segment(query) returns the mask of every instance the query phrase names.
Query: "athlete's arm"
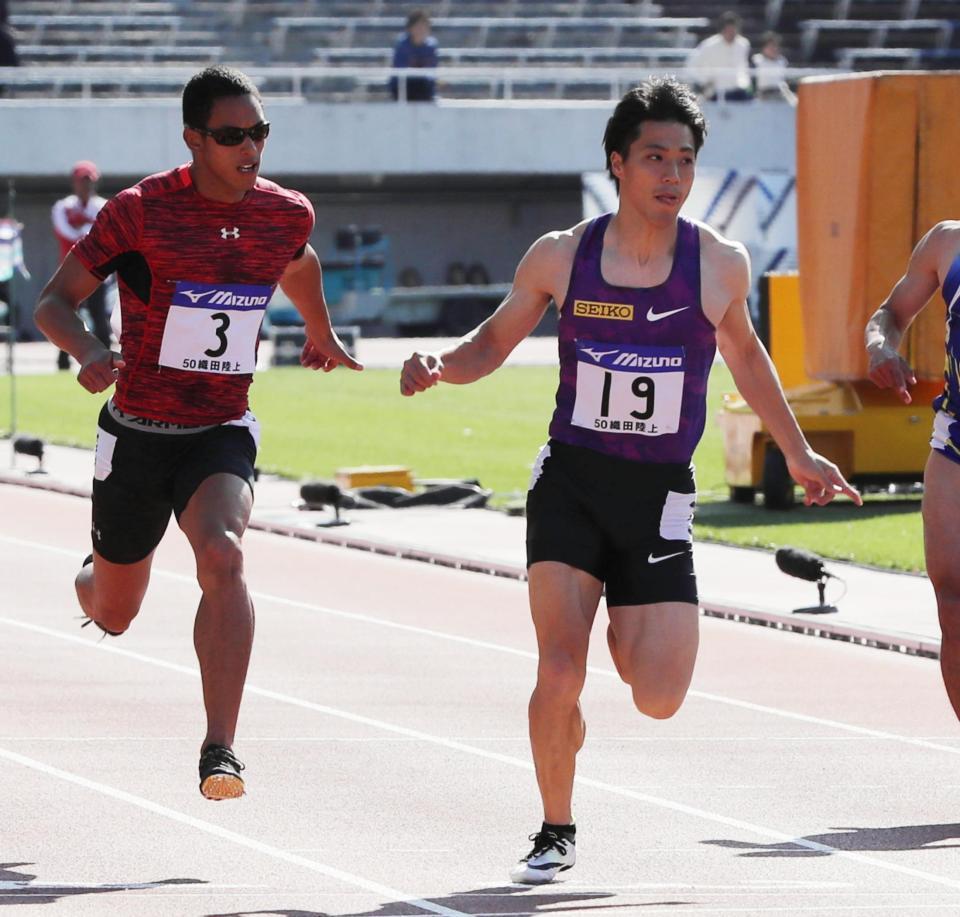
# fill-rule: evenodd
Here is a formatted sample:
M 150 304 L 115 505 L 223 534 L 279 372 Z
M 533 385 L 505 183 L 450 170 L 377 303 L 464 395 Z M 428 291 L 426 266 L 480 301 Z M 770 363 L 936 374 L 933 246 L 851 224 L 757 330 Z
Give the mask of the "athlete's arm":
M 565 234 L 550 233 L 533 244 L 518 265 L 510 292 L 494 313 L 452 347 L 438 352 L 416 352 L 403 363 L 400 383 L 401 393 L 408 396 L 432 387 L 441 381 L 457 384 L 467 384 L 485 376 L 497 369 L 516 346 L 534 330 L 554 297 L 558 276 L 565 281 L 570 271 L 570 246 Z
M 101 283 L 73 253 L 69 253 L 40 294 L 34 315 L 37 326 L 51 342 L 74 357 L 81 366 L 77 379 L 80 384 L 93 394 L 104 391 L 115 381 L 119 370 L 124 364 L 120 354 L 105 347 L 85 326 L 78 314 L 79 305 L 91 295 Z
M 764 423 L 784 455 L 791 475 L 805 490 L 805 505 L 824 505 L 843 492 L 859 505 L 863 502 L 859 494 L 843 477 L 835 465 L 812 450 L 806 440 L 787 402 L 772 362 L 754 330 L 747 306 L 750 277 L 748 256 L 741 246 L 723 242 L 709 245 L 707 276 L 711 279 L 712 289 L 722 290 L 727 302 L 717 325 L 717 341 L 719 350 L 730 370 L 740 393 Z
M 911 403 L 908 386 L 916 384 L 916 378 L 910 365 L 898 352 L 901 341 L 911 322 L 927 303 L 939 285 L 939 268 L 945 242 L 956 244 L 957 235 L 941 223 L 929 231 L 919 242 L 913 252 L 905 272 L 881 306 L 870 318 L 865 328 L 865 340 L 869 361 L 868 377 L 880 388 L 892 388 L 904 403 Z
M 330 372 L 339 364 L 355 370 L 362 370 L 363 366 L 349 355 L 333 329 L 323 293 L 321 264 L 314 249 L 308 243 L 302 255 L 289 263 L 279 281 L 281 288 L 304 318 L 306 328 L 307 340 L 301 355 L 301 364 L 309 368 Z

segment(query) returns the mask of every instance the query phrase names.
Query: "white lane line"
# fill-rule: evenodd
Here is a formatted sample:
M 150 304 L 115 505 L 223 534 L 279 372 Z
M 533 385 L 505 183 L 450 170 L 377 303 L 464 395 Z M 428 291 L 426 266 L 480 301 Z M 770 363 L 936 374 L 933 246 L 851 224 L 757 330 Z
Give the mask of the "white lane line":
M 657 807 L 746 832 L 781 843 L 835 856 L 861 864 L 894 872 L 960 890 L 960 879 L 953 879 L 851 851 L 843 850 L 803 838 L 798 838 L 780 831 L 588 777 L 577 775 L 575 781 L 579 785 L 635 800 Z M 360 714 L 353 713 L 247 683 L 245 692 L 282 703 L 395 734 L 418 739 L 424 742 L 529 771 L 533 770 L 532 762 Z M 85 646 L 89 650 L 109 653 L 196 678 L 200 677 L 198 669 L 131 651 L 101 641 L 91 642 L 88 638 L 1 616 L 0 623 Z M 0 751 L 0 755 L 13 753 Z
M 131 805 L 275 859 L 295 865 L 386 898 L 392 902 L 402 902 L 426 911 L 447 917 L 467 917 L 463 913 L 405 893 L 355 874 L 349 873 L 276 847 L 113 787 L 52 766 L 0 747 L 0 758 Z
M 903 904 L 824 904 L 805 907 L 759 907 L 752 905 L 748 907 L 683 907 L 668 901 L 647 903 L 639 902 L 638 906 L 643 908 L 642 914 L 744 914 L 750 917 L 760 914 L 805 914 L 837 914 L 861 911 L 895 911 L 899 916 L 917 911 L 939 910 L 949 917 L 956 916 L 956 904 L 911 904 L 909 912 L 903 910 Z M 534 909 L 528 908 L 523 911 L 471 911 L 471 917 L 530 917 Z M 612 905 L 605 904 L 589 904 L 579 903 L 577 907 L 577 914 L 592 911 L 603 912 Z M 625 905 L 613 905 L 620 908 Z
M 61 892 L 68 890 L 137 890 L 170 888 L 172 883 L 163 881 L 128 883 L 100 883 L 52 882 L 48 880 L 41 884 L 28 880 L 2 880 L 0 884 L 0 891 L 25 891 L 42 893 Z M 258 889 L 269 890 L 270 886 L 263 884 L 237 884 L 207 883 L 202 880 L 186 881 L 188 882 L 177 881 L 176 885 L 202 885 L 204 891 L 215 889 L 243 890 Z
M 842 742 L 847 743 L 863 743 L 871 741 L 885 741 L 884 737 L 858 736 L 758 736 L 731 737 L 723 736 L 681 737 L 662 736 L 654 737 L 632 737 L 598 736 L 594 734 L 591 738 L 590 747 L 611 743 L 622 744 L 628 742 L 669 744 L 690 742 L 699 743 L 748 741 L 769 744 L 784 742 L 813 744 Z M 0 735 L 0 741 L 69 743 L 136 742 L 196 742 L 196 736 L 152 736 L 84 735 L 43 736 L 26 734 Z M 407 738 L 384 736 L 252 736 L 244 735 L 244 744 L 259 743 L 288 743 L 403 744 L 415 741 Z M 466 742 L 500 743 L 529 745 L 529 736 L 452 735 L 448 737 Z M 942 787 L 956 789 L 958 785 L 941 783 Z M 915 737 L 928 741 L 930 737 Z
M 253 598 L 324 615 L 410 633 L 537 661 L 537 653 L 505 645 L 447 633 L 417 626 L 400 623 L 360 613 L 344 611 L 262 592 L 250 590 L 250 594 Z M 941 744 L 918 737 L 906 736 L 795 712 L 691 689 L 688 696 L 786 719 L 839 730 L 883 740 L 906 744 L 956 755 L 960 754 L 960 747 Z M 0 534 L 0 541 L 33 549 L 46 551 L 78 560 L 79 552 L 55 547 Z M 154 568 L 154 573 L 182 582 L 196 585 L 196 578 Z M 588 666 L 589 673 L 620 680 L 615 670 Z

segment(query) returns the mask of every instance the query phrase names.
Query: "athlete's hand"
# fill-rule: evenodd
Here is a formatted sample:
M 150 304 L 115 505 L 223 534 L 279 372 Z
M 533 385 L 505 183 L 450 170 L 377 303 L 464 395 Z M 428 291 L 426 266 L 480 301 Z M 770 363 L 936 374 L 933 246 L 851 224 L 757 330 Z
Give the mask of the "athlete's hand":
M 886 345 L 867 347 L 869 359 L 868 376 L 879 388 L 892 388 L 904 404 L 910 404 L 912 399 L 908 389 L 908 385 L 915 385 L 917 380 L 913 371 L 908 362 L 902 358 L 897 351 Z
M 788 471 L 797 483 L 804 488 L 804 504 L 808 506 L 813 505 L 825 505 L 841 494 L 845 494 L 858 506 L 862 506 L 862 498 L 858 491 L 845 480 L 836 465 L 809 448 L 798 456 L 787 458 Z
M 125 363 L 120 354 L 101 346 L 80 362 L 81 366 L 77 378 L 79 383 L 88 391 L 92 393 L 98 393 L 107 389 L 116 381 L 120 369 L 124 367 Z
M 363 370 L 363 365 L 351 357 L 335 333 L 331 330 L 328 335 L 321 339 L 308 338 L 301 352 L 300 361 L 301 365 L 310 369 L 330 372 L 339 365 L 358 371 Z
M 416 352 L 404 362 L 401 372 L 400 386 L 401 394 L 405 396 L 410 396 L 434 386 L 441 380 L 443 373 L 443 361 L 437 354 Z

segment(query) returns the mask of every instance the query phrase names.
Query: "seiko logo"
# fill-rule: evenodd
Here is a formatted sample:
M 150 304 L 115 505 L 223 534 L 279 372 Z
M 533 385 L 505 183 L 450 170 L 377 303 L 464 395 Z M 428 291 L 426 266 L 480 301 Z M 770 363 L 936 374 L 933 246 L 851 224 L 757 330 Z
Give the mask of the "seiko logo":
M 238 239 L 240 236 L 240 231 L 238 227 L 234 226 L 231 230 L 226 227 L 221 227 L 220 230 L 221 237 L 224 241 L 229 238 Z
M 622 304 L 595 302 L 576 300 L 573 307 L 573 314 L 580 317 L 629 321 L 634 318 L 634 306 L 630 304 Z
M 632 367 L 645 369 L 666 368 L 683 368 L 683 356 L 644 356 L 633 353 L 624 352 L 619 354 L 613 361 L 615 366 Z

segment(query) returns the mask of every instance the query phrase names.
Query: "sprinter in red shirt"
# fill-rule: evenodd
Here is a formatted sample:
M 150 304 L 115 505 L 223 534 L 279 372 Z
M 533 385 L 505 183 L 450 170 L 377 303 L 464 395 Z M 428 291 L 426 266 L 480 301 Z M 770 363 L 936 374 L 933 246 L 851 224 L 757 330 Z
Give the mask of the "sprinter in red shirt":
M 80 362 L 79 383 L 90 392 L 115 391 L 100 413 L 93 484 L 92 552 L 76 578 L 76 592 L 85 615 L 107 634 L 121 635 L 139 611 L 149 580 L 152 557 L 173 512 L 194 550 L 202 595 L 195 624 L 195 643 L 201 669 L 207 728 L 200 756 L 200 790 L 210 800 L 243 795 L 242 765 L 231 750 L 253 639 L 254 611 L 244 578 L 241 542 L 252 508 L 258 423 L 248 409 L 247 395 L 255 365 L 260 326 L 270 297 L 278 283 L 304 317 L 314 368 L 363 368 L 348 355 L 332 329 L 323 294 L 320 263 L 309 242 L 315 216 L 307 197 L 258 177 L 269 128 L 256 87 L 242 72 L 218 65 L 195 75 L 183 89 L 183 139 L 192 153 L 192 163 L 149 177 L 120 193 L 104 207 L 90 232 L 75 246 L 43 290 L 36 309 L 36 322 L 48 338 Z M 113 272 L 118 276 L 122 322 L 120 353 L 111 351 L 85 329 L 76 308 Z

